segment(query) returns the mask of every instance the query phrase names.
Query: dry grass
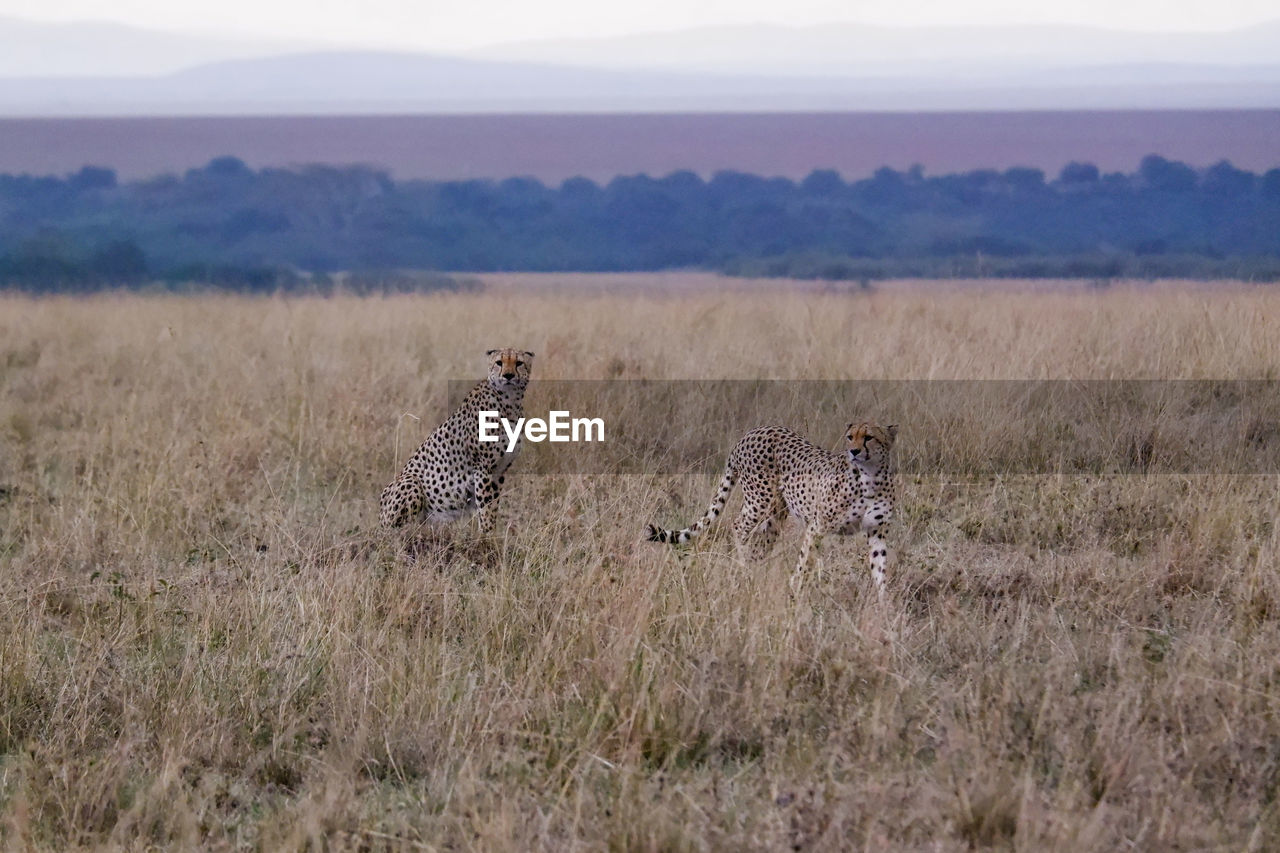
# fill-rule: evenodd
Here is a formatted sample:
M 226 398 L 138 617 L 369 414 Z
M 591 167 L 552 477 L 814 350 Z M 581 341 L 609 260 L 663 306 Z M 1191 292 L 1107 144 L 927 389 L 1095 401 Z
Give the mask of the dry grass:
M 643 521 L 692 519 L 710 495 L 713 477 L 515 476 L 492 545 L 471 544 L 460 527 L 404 548 L 374 531 L 377 492 L 440 413 L 445 379 L 477 375 L 480 350 L 509 343 L 538 351 L 534 378 L 1219 378 L 1280 376 L 1280 291 L 1119 287 L 1099 294 L 1066 292 L 644 295 L 543 293 L 300 301 L 203 298 L 0 299 L 0 848 L 49 848 L 833 849 L 1273 849 L 1280 840 L 1280 541 L 1276 476 L 1043 477 L 964 483 L 921 469 L 907 476 L 889 607 L 878 608 L 855 549 L 833 547 L 797 606 L 784 592 L 797 537 L 789 532 L 771 563 L 746 570 L 732 560 L 723 534 L 685 555 L 638 543 Z M 983 434 L 953 436 L 959 449 L 982 447 Z

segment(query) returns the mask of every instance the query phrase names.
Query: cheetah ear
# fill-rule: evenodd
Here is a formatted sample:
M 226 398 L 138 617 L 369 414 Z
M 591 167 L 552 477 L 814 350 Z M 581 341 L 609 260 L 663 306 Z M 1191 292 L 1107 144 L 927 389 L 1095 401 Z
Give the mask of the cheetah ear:
M 534 353 L 530 351 L 525 351 L 524 350 L 523 355 L 528 358 L 531 359 L 535 357 Z
M 886 425 L 885 430 L 891 440 L 896 440 L 898 432 L 898 424 L 891 424 L 887 426 Z
M 491 357 L 500 351 L 497 349 L 491 349 L 486 351 L 486 356 Z

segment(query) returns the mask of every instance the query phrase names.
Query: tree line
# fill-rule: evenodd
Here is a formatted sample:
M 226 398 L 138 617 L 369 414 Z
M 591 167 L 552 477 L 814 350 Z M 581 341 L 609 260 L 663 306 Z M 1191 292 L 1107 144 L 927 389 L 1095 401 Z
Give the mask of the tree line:
M 849 181 L 833 170 L 816 170 L 800 181 L 728 171 L 706 178 L 685 170 L 662 177 L 622 176 L 602 184 L 578 176 L 553 187 L 531 178 L 455 181 L 393 180 L 386 172 L 366 166 L 253 169 L 235 157 L 221 157 L 188 172 L 122 183 L 111 169 L 89 166 L 66 176 L 0 175 L 0 285 L 35 291 L 85 291 L 118 286 L 215 286 L 250 291 L 332 287 L 335 281 L 368 288 L 416 289 L 460 286 L 449 276 L 408 274 L 405 270 L 494 271 L 641 271 L 696 267 L 748 275 L 870 280 L 901 275 L 1058 277 L 1177 276 L 1280 280 L 1280 167 L 1258 175 L 1224 161 L 1202 170 L 1152 154 L 1132 172 L 1103 172 L 1089 162 L 1072 162 L 1052 178 L 1032 167 L 927 176 L 920 166 L 902 171 L 884 167 L 865 179 Z

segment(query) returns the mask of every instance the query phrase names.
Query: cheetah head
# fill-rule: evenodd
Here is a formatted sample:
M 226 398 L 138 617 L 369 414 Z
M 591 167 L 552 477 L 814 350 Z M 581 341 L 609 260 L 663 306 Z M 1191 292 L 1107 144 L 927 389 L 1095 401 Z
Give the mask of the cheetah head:
M 522 388 L 527 384 L 534 353 L 511 348 L 489 349 L 487 355 L 491 361 L 488 371 L 488 380 L 495 389 Z
M 847 451 L 853 464 L 865 470 L 875 470 L 880 468 L 888 461 L 898 430 L 898 424 L 892 424 L 884 427 L 866 422 L 849 424 L 846 430 Z

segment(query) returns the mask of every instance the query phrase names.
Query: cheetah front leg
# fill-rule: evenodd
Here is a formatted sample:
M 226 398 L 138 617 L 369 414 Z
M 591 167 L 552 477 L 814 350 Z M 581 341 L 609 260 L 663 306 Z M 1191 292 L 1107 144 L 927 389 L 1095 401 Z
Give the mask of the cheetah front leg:
M 481 535 L 488 535 L 493 530 L 502 477 L 495 481 L 486 472 L 476 472 L 473 478 L 473 485 L 475 497 L 479 530 Z
M 885 592 L 885 569 L 888 558 L 888 551 L 887 544 L 881 535 L 881 528 L 877 527 L 868 532 L 868 541 L 869 547 L 868 562 L 879 597 L 883 599 Z
M 821 540 L 821 532 L 817 524 L 808 524 L 805 529 L 798 562 L 792 576 L 790 584 L 793 596 L 799 592 L 809 561 L 811 554 L 816 553 Z

